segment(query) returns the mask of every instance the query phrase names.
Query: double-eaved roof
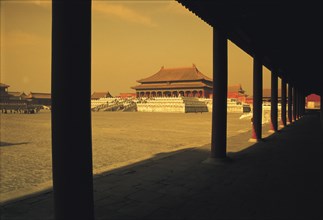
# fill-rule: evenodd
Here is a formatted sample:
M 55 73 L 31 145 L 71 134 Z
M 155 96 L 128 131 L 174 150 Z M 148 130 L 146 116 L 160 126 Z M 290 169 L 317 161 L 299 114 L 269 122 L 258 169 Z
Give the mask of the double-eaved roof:
M 198 70 L 194 64 L 192 67 L 170 68 L 165 68 L 163 67 L 155 74 L 146 78 L 136 81 L 142 84 L 132 87 L 132 88 L 137 90 L 146 89 L 164 89 L 199 88 L 212 88 L 212 79 L 206 76 Z
M 195 65 L 191 66 L 193 67 L 170 68 L 166 68 L 162 67 L 157 73 L 151 76 L 137 81 L 137 82 L 142 83 L 164 82 L 185 81 L 193 81 L 204 80 L 212 82 L 212 79 L 206 76 L 197 69 Z
M 137 86 L 131 87 L 134 89 L 172 89 L 176 89 L 193 88 L 202 88 L 206 87 L 211 88 L 213 87 L 202 82 L 176 82 L 174 83 L 157 83 L 141 84 Z

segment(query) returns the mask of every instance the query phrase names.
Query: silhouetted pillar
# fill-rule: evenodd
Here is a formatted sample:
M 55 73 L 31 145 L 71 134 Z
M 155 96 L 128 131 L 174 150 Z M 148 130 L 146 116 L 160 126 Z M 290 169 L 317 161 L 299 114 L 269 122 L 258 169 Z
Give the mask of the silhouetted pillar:
M 90 110 L 91 80 L 91 0 L 70 1 L 54 0 L 52 2 L 52 77 L 51 81 L 52 97 L 52 154 L 53 176 L 54 209 L 55 219 L 59 220 L 72 219 L 86 219 L 90 220 L 94 219 L 93 202 L 92 150 L 91 135 L 91 114 Z
M 293 98 L 292 87 L 290 83 L 288 85 L 288 120 L 290 124 L 291 124 L 293 120 L 292 119 L 292 102 Z
M 281 124 L 284 128 L 286 125 L 286 83 L 284 79 L 282 77 L 281 84 Z
M 298 102 L 298 118 L 301 118 L 302 116 L 302 107 L 303 103 L 302 100 L 303 94 L 302 96 L 302 91 L 299 91 Z
M 304 92 L 303 94 L 303 117 L 305 115 L 306 107 L 306 96 Z
M 225 35 L 221 30 L 217 30 L 213 29 L 213 85 L 212 124 L 211 154 L 211 158 L 221 159 L 226 158 L 226 147 L 227 113 L 227 94 L 228 74 L 227 59 L 228 55 L 227 50 L 227 39 Z
M 252 130 L 252 136 L 250 140 L 248 141 L 255 142 L 261 140 L 262 134 L 262 86 L 263 81 L 262 64 L 261 59 L 257 54 L 254 56 L 253 63 L 253 107 Z
M 300 100 L 300 90 L 298 89 L 296 89 L 296 118 L 298 121 L 300 114 L 299 116 L 300 112 L 299 113 L 300 110 L 300 102 L 299 104 Z
M 323 100 L 323 87 L 321 88 L 320 103 L 320 114 L 321 124 L 322 130 L 321 128 L 323 134 L 323 104 L 322 106 Z
M 297 91 L 295 87 L 293 87 L 293 121 L 296 121 L 297 119 Z
M 296 110 L 296 115 L 297 121 L 301 116 L 301 92 L 298 90 L 297 89 L 296 103 L 297 107 L 296 105 L 297 112 Z
M 271 75 L 271 126 L 270 130 L 271 132 L 275 132 L 277 131 L 278 111 L 278 76 L 272 70 Z
M 301 103 L 301 115 L 303 118 L 305 111 L 305 97 L 304 92 L 302 92 L 301 101 L 302 105 Z
M 302 97 L 301 92 L 302 91 L 298 90 L 298 93 L 297 104 L 298 107 L 297 116 L 299 120 L 301 116 L 301 95 Z
M 306 102 L 305 98 L 306 100 L 305 93 L 303 93 L 302 102 L 303 102 L 302 107 L 302 116 L 306 115 L 305 114 L 305 108 Z

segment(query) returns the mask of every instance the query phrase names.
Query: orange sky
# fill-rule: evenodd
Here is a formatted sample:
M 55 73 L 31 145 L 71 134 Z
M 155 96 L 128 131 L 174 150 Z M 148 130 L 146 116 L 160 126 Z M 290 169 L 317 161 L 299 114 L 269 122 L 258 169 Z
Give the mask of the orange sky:
M 136 80 L 149 76 L 157 72 L 161 66 L 170 67 L 179 67 L 196 65 L 201 72 L 212 78 L 212 27 L 187 10 L 175 1 L 154 1 L 93 1 L 92 6 L 92 91 L 109 91 L 113 95 L 117 95 L 121 92 L 135 92 L 130 87 L 136 85 Z M 1 82 L 10 85 L 9 91 L 40 92 L 50 92 L 51 20 L 51 1 L 1 1 L 1 55 L 0 59 L 1 69 Z M 229 41 L 229 84 L 241 83 L 248 94 L 252 95 L 252 58 Z M 270 88 L 270 72 L 264 67 L 264 88 Z

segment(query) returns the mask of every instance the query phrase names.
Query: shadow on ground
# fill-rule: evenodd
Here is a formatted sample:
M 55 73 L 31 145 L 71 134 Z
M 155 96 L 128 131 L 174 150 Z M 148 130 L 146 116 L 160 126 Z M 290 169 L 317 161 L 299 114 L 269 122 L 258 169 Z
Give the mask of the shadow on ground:
M 262 142 L 254 144 L 244 149 L 227 154 L 234 162 L 215 165 L 201 163 L 209 156 L 209 146 L 205 146 L 178 151 L 174 153 L 165 153 L 157 154 L 154 158 L 97 175 L 94 179 L 94 194 L 96 219 L 305 219 L 322 219 L 322 136 L 322 131 L 317 117 L 312 115 L 305 117 L 279 132 L 268 137 Z M 2 219 L 53 219 L 52 192 L 6 205 L 1 207 Z M 245 139 L 250 137 L 244 133 L 228 139 L 228 148 L 247 144 Z
M 0 141 L 0 147 L 5 147 L 9 146 L 22 145 L 30 143 L 28 142 L 24 142 L 12 143 Z

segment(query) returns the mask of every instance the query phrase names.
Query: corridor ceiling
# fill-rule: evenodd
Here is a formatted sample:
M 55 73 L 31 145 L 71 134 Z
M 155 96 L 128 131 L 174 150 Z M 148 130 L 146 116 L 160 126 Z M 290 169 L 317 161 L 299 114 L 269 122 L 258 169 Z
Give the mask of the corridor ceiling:
M 263 57 L 263 63 L 268 69 L 272 70 L 307 94 L 313 93 L 322 94 L 323 56 L 323 18 L 322 13 L 323 1 L 317 0 L 299 1 L 287 2 L 283 0 L 242 0 L 238 1 L 226 0 L 203 1 L 183 0 L 176 0 L 181 4 L 217 30 L 222 30 L 226 32 L 229 39 L 246 52 L 252 56 L 256 53 Z

